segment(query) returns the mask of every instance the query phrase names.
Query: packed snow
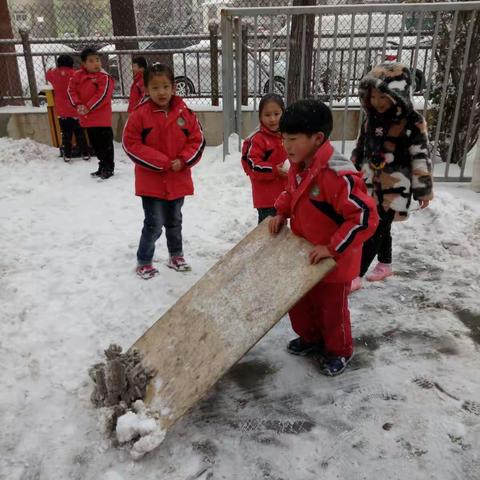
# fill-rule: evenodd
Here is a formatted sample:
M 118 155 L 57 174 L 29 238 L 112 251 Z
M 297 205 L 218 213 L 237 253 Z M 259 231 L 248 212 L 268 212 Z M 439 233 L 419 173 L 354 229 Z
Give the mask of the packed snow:
M 0 352 L 2 357 L 0 404 L 0 480 L 74 480 L 313 479 L 392 479 L 478 480 L 480 476 L 480 197 L 463 184 L 435 184 L 436 196 L 429 209 L 413 212 L 409 221 L 394 225 L 394 276 L 384 283 L 370 284 L 350 297 L 356 354 L 349 369 L 336 379 L 320 375 L 313 361 L 288 355 L 284 346 L 294 336 L 286 316 L 202 400 L 168 432 L 162 444 L 139 460 L 132 460 L 130 442 L 120 445 L 105 436 L 101 410 L 94 409 L 89 400 L 93 387 L 86 370 L 102 359 L 103 351 L 112 342 L 127 348 L 257 223 L 251 203 L 250 185 L 241 168 L 238 152 L 221 161 L 222 149 L 210 147 L 194 171 L 196 195 L 187 199 L 184 208 L 185 254 L 194 271 L 182 274 L 166 268 L 167 253 L 163 237 L 158 243 L 155 262 L 161 274 L 148 282 L 135 277 L 135 255 L 143 218 L 140 200 L 133 195 L 133 166 L 116 144 L 116 174 L 105 182 L 88 177 L 97 165 L 78 159 L 67 165 L 58 156 L 58 150 L 30 141 L 1 138 L 0 143 L 0 287 Z M 121 441 L 156 432 L 148 441 L 159 441 L 162 432 L 146 420 L 141 410 L 120 421 L 117 433 Z

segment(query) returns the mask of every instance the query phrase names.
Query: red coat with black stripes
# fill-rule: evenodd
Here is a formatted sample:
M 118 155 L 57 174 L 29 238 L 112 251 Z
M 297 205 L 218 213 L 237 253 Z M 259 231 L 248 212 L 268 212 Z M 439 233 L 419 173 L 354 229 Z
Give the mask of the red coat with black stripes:
M 135 75 L 133 81 L 130 91 L 129 100 L 128 113 L 131 113 L 135 108 L 142 100 L 145 95 L 143 76 L 143 71 L 138 71 Z
M 53 86 L 55 97 L 55 110 L 58 117 L 69 117 L 78 118 L 79 116 L 76 110 L 72 105 L 68 98 L 67 92 L 70 80 L 77 70 L 69 67 L 59 67 L 48 70 L 46 74 L 46 80 Z
M 326 141 L 317 151 L 310 168 L 302 170 L 299 164 L 293 164 L 289 170 L 287 190 L 280 195 L 275 204 L 278 214 L 289 218 L 292 231 L 315 245 L 326 245 L 337 263 L 336 267 L 323 281 L 330 282 L 349 282 L 358 276 L 360 267 L 362 244 L 374 233 L 378 223 L 378 216 L 374 200 L 368 194 L 361 173 L 357 172 L 350 160 L 335 152 L 330 142 Z
M 194 112 L 189 109 L 180 97 L 172 96 L 169 112 L 164 111 L 148 98 L 139 105 L 129 117 L 123 132 L 123 147 L 126 153 L 135 164 L 135 185 L 136 195 L 171 200 L 194 194 L 194 189 L 190 168 L 200 160 L 205 146 L 205 140 L 201 126 Z M 182 169 L 175 173 L 171 168 L 171 162 L 178 158 L 182 163 Z
M 75 109 L 81 105 L 85 106 L 88 110 L 87 115 L 79 115 L 81 127 L 110 127 L 112 124 L 112 98 L 114 86 L 114 80 L 108 73 L 102 70 L 98 72 L 90 73 L 83 67 L 74 74 L 70 80 L 68 88 L 68 96 L 71 103 Z
M 283 145 L 282 139 L 280 135 L 269 130 L 262 124 L 259 129 L 251 134 L 243 143 L 242 154 L 242 165 L 245 172 L 250 178 L 252 186 L 253 203 L 255 208 L 266 208 L 273 207 L 276 199 L 285 188 L 287 182 L 286 177 L 282 177 L 279 173 L 277 167 L 283 164 L 287 158 L 287 153 Z

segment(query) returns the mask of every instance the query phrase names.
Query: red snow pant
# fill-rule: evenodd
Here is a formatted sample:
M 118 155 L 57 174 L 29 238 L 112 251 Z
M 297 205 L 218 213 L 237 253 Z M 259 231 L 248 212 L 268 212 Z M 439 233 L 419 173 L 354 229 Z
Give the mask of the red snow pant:
M 324 343 L 326 351 L 330 356 L 350 356 L 353 352 L 353 345 L 351 333 L 350 316 L 348 304 L 348 295 L 350 291 L 350 283 L 337 283 L 319 282 L 290 310 L 289 314 L 293 330 L 307 343 Z

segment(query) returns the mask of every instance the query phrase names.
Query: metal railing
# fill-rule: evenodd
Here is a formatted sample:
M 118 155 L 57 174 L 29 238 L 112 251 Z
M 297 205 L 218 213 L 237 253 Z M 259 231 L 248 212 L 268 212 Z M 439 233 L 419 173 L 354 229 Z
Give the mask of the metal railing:
M 229 154 L 229 138 L 232 133 L 242 134 L 242 108 L 257 111 L 257 98 L 264 93 L 259 79 L 262 74 L 259 67 L 268 74 L 267 91 L 277 90 L 284 95 L 288 103 L 291 99 L 306 97 L 320 98 L 341 114 L 341 151 L 347 150 L 346 126 L 349 110 L 359 108 L 357 93 L 358 80 L 374 65 L 383 61 L 400 61 L 410 66 L 415 79 L 414 107 L 428 119 L 432 155 L 435 160 L 435 179 L 468 182 L 473 159 L 467 156 L 477 141 L 480 122 L 479 81 L 480 47 L 480 1 L 445 3 L 319 6 L 309 7 L 243 8 L 227 8 L 222 10 L 221 29 L 223 56 L 222 70 L 224 129 L 224 155 Z M 245 57 L 260 58 L 251 68 Z M 263 37 L 269 37 L 267 44 L 259 42 L 260 24 Z M 280 30 L 268 30 L 269 25 L 284 25 Z

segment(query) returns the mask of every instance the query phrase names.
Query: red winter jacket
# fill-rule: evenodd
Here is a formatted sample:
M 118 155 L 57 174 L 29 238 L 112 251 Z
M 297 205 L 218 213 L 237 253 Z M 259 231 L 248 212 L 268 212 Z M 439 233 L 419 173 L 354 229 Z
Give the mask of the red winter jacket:
M 284 149 L 282 139 L 280 135 L 269 130 L 264 126 L 260 124 L 260 128 L 244 140 L 242 151 L 242 165 L 245 172 L 250 178 L 252 185 L 253 203 L 255 208 L 268 208 L 273 206 L 278 196 L 285 190 L 287 182 L 287 178 L 279 175 L 277 168 L 278 165 L 282 165 L 287 159 L 287 153 Z
M 114 86 L 114 80 L 109 74 L 102 70 L 100 72 L 90 73 L 83 67 L 77 71 L 71 79 L 68 88 L 68 96 L 71 103 L 75 108 L 81 105 L 87 106 L 89 112 L 85 115 L 79 115 L 81 127 L 108 127 L 112 125 L 112 97 Z
M 292 231 L 315 245 L 326 245 L 337 262 L 336 268 L 323 280 L 329 282 L 349 282 L 358 276 L 361 262 L 362 244 L 374 233 L 378 223 L 378 215 L 374 200 L 368 194 L 360 172 L 356 171 L 350 160 L 335 152 L 330 142 L 326 141 L 316 153 L 310 168 L 302 171 L 298 164 L 292 164 L 289 173 L 287 190 L 281 194 L 275 205 L 279 214 L 289 218 Z
M 135 75 L 133 81 L 130 91 L 128 110 L 130 114 L 135 108 L 142 100 L 145 94 L 144 88 L 143 73 L 142 71 L 138 71 Z
M 59 67 L 48 70 L 46 74 L 46 80 L 53 86 L 55 97 L 55 110 L 58 117 L 73 117 L 78 118 L 79 116 L 76 110 L 69 101 L 67 92 L 70 79 L 77 72 L 73 68 L 67 67 Z
M 205 146 L 205 139 L 199 122 L 195 114 L 188 108 L 180 97 L 173 96 L 170 105 L 170 110 L 167 112 L 161 109 L 154 102 L 147 98 L 139 105 L 129 117 L 123 132 L 123 147 L 126 153 L 135 164 L 135 185 L 136 195 L 153 197 L 171 200 L 194 194 L 193 183 L 190 170 L 200 159 Z M 175 159 L 180 159 L 183 165 L 182 169 L 176 173 L 171 168 L 171 162 Z

